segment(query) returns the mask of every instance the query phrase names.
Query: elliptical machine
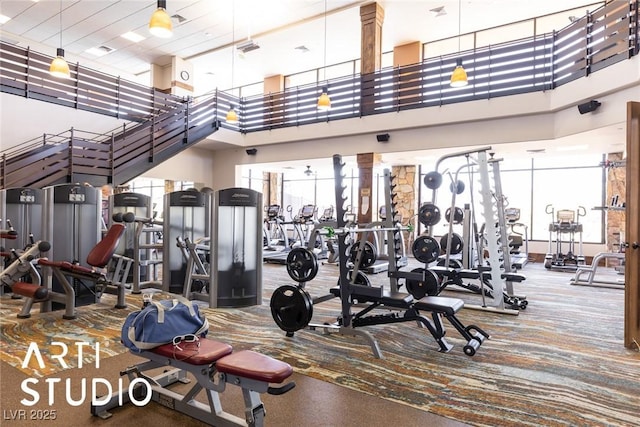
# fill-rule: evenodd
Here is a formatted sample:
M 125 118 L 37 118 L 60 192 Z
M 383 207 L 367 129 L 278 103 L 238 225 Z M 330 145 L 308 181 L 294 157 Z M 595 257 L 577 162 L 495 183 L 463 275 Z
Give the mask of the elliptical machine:
M 583 228 L 579 218 L 586 215 L 586 209 L 580 205 L 575 211 L 564 209 L 555 211 L 551 204 L 546 206 L 545 212 L 551 215 L 552 221 L 549 225 L 549 247 L 548 252 L 545 257 L 545 268 L 549 269 L 570 270 L 575 271 L 579 265 L 585 265 L 585 260 L 582 251 L 582 234 Z M 567 252 L 563 254 L 563 235 L 568 236 L 567 243 Z M 551 252 L 554 233 L 555 235 L 556 248 L 555 253 Z M 578 254 L 575 253 L 575 235 L 578 234 Z

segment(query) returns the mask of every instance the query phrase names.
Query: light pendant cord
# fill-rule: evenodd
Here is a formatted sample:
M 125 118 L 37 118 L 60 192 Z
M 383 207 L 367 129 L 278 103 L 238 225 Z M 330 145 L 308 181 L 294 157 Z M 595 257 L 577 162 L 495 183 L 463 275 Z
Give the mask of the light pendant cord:
M 327 52 L 327 0 L 325 0 L 324 23 L 324 57 L 323 78 L 326 82 L 326 66 L 327 62 L 326 60 Z
M 461 0 L 459 0 L 459 24 L 458 43 L 458 53 L 460 53 L 461 49 Z
M 60 32 L 59 36 L 60 42 L 59 48 L 63 48 L 62 43 L 62 0 L 60 0 L 60 10 L 59 14 Z

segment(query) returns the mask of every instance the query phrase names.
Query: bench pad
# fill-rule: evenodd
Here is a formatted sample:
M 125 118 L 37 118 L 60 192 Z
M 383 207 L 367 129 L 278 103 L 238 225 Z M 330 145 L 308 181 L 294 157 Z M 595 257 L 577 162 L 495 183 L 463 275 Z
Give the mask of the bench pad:
M 436 296 L 426 296 L 416 302 L 413 306 L 418 310 L 422 310 L 443 313 L 446 315 L 453 315 L 465 306 L 462 299 Z
M 160 346 L 150 350 L 152 352 L 162 356 L 187 362 L 194 365 L 207 365 L 212 363 L 227 355 L 231 354 L 233 350 L 231 345 L 210 339 L 204 338 L 200 338 L 198 347 L 196 343 L 182 343 L 179 345 L 182 350 L 179 349 L 171 343 Z
M 243 350 L 224 357 L 216 362 L 216 368 L 220 372 L 260 381 L 272 383 L 281 383 L 293 373 L 292 367 L 288 364 L 265 355 L 249 350 Z

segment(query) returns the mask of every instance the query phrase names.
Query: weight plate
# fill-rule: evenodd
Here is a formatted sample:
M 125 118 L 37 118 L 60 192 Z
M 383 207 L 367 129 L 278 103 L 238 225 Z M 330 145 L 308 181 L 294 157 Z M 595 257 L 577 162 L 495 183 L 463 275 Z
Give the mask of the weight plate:
M 462 252 L 464 245 L 462 238 L 458 233 L 452 233 L 451 242 L 451 248 L 449 252 L 451 254 L 458 254 Z M 443 235 L 440 240 L 440 245 L 443 251 L 447 252 L 447 238 L 448 234 Z
M 318 271 L 318 262 L 314 253 L 305 247 L 297 247 L 290 251 L 287 257 L 286 264 L 287 272 L 292 279 L 300 283 L 312 280 L 316 275 Z
M 458 179 L 455 183 L 451 181 L 449 188 L 452 194 L 453 193 L 457 194 L 461 194 L 464 192 L 465 186 L 464 182 Z
M 359 268 L 367 268 L 374 264 L 377 258 L 377 248 L 371 243 L 365 240 L 364 246 L 362 250 Z M 358 240 L 352 244 L 349 248 L 349 261 L 355 264 L 360 247 L 360 241 Z
M 412 247 L 412 252 L 414 256 L 417 260 L 426 264 L 436 261 L 440 253 L 440 247 L 436 239 L 430 236 L 419 236 L 414 240 Z
M 313 303 L 309 294 L 303 289 L 297 286 L 288 285 L 284 285 L 277 288 L 272 295 L 270 302 L 270 306 L 273 319 L 280 328 L 286 332 L 291 333 L 304 328 L 309 324 L 313 315 Z
M 451 208 L 448 208 L 445 213 L 445 219 L 449 222 L 453 223 L 454 224 L 461 224 L 464 218 L 464 213 L 462 209 L 458 207 L 455 207 L 453 214 L 453 218 L 451 215 Z
M 439 188 L 442 183 L 442 176 L 439 172 L 435 171 L 431 171 L 426 174 L 423 180 L 425 185 L 428 188 L 434 190 Z
M 434 226 L 439 222 L 441 218 L 441 214 L 439 209 L 434 203 L 427 202 L 422 205 L 419 209 L 418 216 L 419 221 L 425 226 Z
M 418 280 L 406 279 L 406 287 L 408 292 L 416 299 L 420 299 L 428 295 L 433 296 L 438 295 L 440 291 L 438 276 L 432 271 L 421 268 L 417 268 L 410 271 L 413 273 L 418 273 L 424 276 L 424 280 Z
M 449 268 L 456 269 L 462 269 L 462 264 L 460 260 L 456 259 L 450 259 L 449 262 Z M 441 267 L 445 266 L 445 258 L 442 258 L 438 260 L 437 265 Z

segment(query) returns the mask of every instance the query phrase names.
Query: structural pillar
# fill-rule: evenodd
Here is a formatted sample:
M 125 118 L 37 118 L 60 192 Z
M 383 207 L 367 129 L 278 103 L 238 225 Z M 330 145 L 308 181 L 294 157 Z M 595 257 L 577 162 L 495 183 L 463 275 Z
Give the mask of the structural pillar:
M 625 241 L 629 246 L 625 248 L 625 319 L 624 346 L 633 349 L 640 350 L 640 102 L 627 102 L 627 136 L 626 149 L 627 153 L 626 204 L 625 210 L 626 216 L 626 232 Z
M 379 4 L 374 2 L 361 6 L 360 10 L 361 24 L 361 90 L 362 94 L 373 93 L 373 73 L 381 68 L 382 42 L 382 26 L 384 18 L 384 10 Z M 363 97 L 361 107 L 363 113 L 372 111 L 375 107 L 373 101 L 373 97 Z
M 359 171 L 358 211 L 357 220 L 358 224 L 364 225 L 372 222 L 373 190 L 373 170 L 376 165 L 380 163 L 381 159 L 381 155 L 374 153 L 362 153 L 357 155 L 357 163 Z

